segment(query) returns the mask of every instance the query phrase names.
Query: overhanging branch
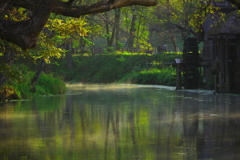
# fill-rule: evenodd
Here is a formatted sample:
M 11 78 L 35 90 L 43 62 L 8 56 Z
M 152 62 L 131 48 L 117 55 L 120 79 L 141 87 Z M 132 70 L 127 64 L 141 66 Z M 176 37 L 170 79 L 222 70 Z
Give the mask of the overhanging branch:
M 83 15 L 98 13 L 105 12 L 117 8 L 134 5 L 151 6 L 156 5 L 156 0 L 117 0 L 101 1 L 90 5 L 80 6 L 72 6 L 68 3 L 73 3 L 73 0 L 69 0 L 68 2 L 60 2 L 57 0 L 16 0 L 11 4 L 14 6 L 21 7 L 25 8 L 34 12 L 33 16 L 28 20 L 19 22 L 3 20 L 0 19 L 0 38 L 1 38 L 18 45 L 23 49 L 28 49 L 34 47 L 36 44 L 38 36 L 40 32 L 43 28 L 47 21 L 51 13 L 54 13 L 66 16 L 73 17 L 79 17 Z
M 135 5 L 149 6 L 153 6 L 156 5 L 156 0 L 110 0 L 108 1 L 101 1 L 90 5 L 76 6 L 70 6 L 69 3 L 70 2 L 72 3 L 72 1 L 67 2 L 58 2 L 54 7 L 52 13 L 56 13 L 62 15 L 71 17 L 75 17 L 77 18 L 83 15 L 98 13 L 109 11 L 113 9 L 118 8 Z M 20 0 L 16 0 L 14 3 L 14 5 L 25 8 L 31 10 L 35 8 L 38 4 L 40 3 L 35 0 L 33 1 Z

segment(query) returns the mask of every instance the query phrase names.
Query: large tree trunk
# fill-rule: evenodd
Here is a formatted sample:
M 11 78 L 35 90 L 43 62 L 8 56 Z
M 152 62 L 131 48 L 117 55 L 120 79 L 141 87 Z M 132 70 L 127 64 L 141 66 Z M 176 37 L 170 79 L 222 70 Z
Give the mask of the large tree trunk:
M 113 43 L 115 32 L 116 28 L 115 30 L 115 26 L 112 26 L 112 32 L 110 32 L 110 28 L 109 23 L 108 15 L 109 14 L 105 13 L 106 20 L 105 21 L 106 27 L 107 41 L 107 50 L 109 51 L 113 51 L 109 48 L 111 48 Z
M 58 0 L 42 0 L 40 4 L 31 18 L 27 20 L 23 21 L 12 21 L 4 20 L 0 19 L 0 38 L 7 40 L 19 46 L 24 49 L 33 48 L 36 44 L 37 39 L 40 32 L 43 28 L 47 21 L 51 13 L 53 8 Z
M 6 72 L 9 72 L 9 68 L 12 67 L 12 66 L 14 62 L 15 56 L 16 58 L 16 53 L 11 51 L 8 51 L 9 49 L 7 46 L 6 49 L 7 50 L 2 57 L 1 55 L 0 58 L 0 64 L 1 64 L 0 68 L 1 66 L 0 71 L 1 71 L 0 74 L 0 86 L 1 86 L 6 82 L 9 77 L 8 77 Z
M 79 49 L 81 54 L 83 55 L 85 53 L 86 45 L 86 41 L 81 37 L 79 44 L 80 42 L 80 48 Z
M 171 44 L 172 42 L 174 52 L 177 52 L 177 47 L 176 42 L 175 38 L 176 39 L 174 35 L 172 35 L 171 38 Z
M 72 46 L 71 39 L 66 45 L 66 50 L 68 50 L 66 54 L 67 64 L 67 66 L 68 70 L 72 70 L 74 68 L 74 64 L 72 56 Z
M 0 86 L 2 86 L 6 80 L 6 77 L 5 77 L 4 73 L 0 73 Z
M 135 38 L 135 34 L 136 30 L 135 26 L 137 18 L 137 16 L 135 13 L 132 17 L 131 27 L 130 30 L 130 34 L 127 41 L 128 46 L 128 50 L 133 52 L 134 51 L 133 48 Z
M 122 47 L 118 44 L 120 43 L 119 28 L 117 27 L 120 27 L 120 23 L 121 9 L 119 8 L 115 10 L 115 19 L 116 33 L 115 40 L 116 38 L 116 50 L 120 50 L 121 48 L 119 47 Z
M 40 63 L 38 70 L 35 74 L 31 81 L 31 88 L 32 86 L 31 90 L 32 92 L 36 92 L 36 84 L 37 84 L 41 74 L 42 74 L 43 71 L 45 67 L 46 63 L 44 59 L 42 59 L 41 58 Z

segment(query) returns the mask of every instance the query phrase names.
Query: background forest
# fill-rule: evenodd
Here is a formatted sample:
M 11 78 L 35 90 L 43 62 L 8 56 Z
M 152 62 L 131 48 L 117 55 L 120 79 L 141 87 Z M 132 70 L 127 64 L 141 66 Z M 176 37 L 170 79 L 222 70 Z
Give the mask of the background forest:
M 79 82 L 109 83 L 116 82 L 124 82 L 154 84 L 161 84 L 174 85 L 174 69 L 163 64 L 167 62 L 173 62 L 174 58 L 179 58 L 182 50 L 183 40 L 187 37 L 196 37 L 201 30 L 201 26 L 207 13 L 213 11 L 212 7 L 198 2 L 197 0 L 182 1 L 174 0 L 158 0 L 157 5 L 152 7 L 135 6 L 120 8 L 107 12 L 73 18 L 52 14 L 44 28 L 40 34 L 37 46 L 33 49 L 23 50 L 17 46 L 4 40 L 0 40 L 0 59 L 1 63 L 0 72 L 0 84 L 2 92 L 9 92 L 9 97 L 28 98 L 34 94 L 60 94 L 66 91 L 64 81 Z M 14 8 L 6 13 L 1 15 L 3 19 L 19 21 L 27 19 L 30 13 L 22 8 Z M 76 5 L 86 5 L 95 2 L 95 0 L 83 1 L 75 1 Z M 162 76 L 155 78 L 161 73 L 168 74 L 163 83 Z M 149 79 L 153 74 L 157 75 Z M 0 99 L 8 99 L 5 97 L 1 97 Z

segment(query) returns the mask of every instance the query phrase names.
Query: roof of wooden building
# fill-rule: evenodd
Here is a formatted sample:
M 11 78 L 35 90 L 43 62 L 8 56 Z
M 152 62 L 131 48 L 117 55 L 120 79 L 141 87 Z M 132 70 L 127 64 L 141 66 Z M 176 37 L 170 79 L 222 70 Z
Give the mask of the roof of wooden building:
M 221 21 L 212 26 L 208 32 L 208 35 L 231 35 L 240 34 L 240 18 L 238 12 L 239 11 L 234 11 L 229 14 L 227 15 L 226 16 L 224 21 Z
M 210 4 L 214 7 L 224 8 L 233 7 L 233 4 L 231 2 L 227 1 L 200 1 L 201 4 L 206 4 L 206 5 Z
M 203 26 L 205 34 L 209 35 L 228 34 L 240 34 L 240 20 L 237 15 L 238 13 L 237 14 L 238 9 L 232 5 L 233 4 L 227 1 L 211 1 L 211 5 L 214 7 L 216 7 L 220 8 L 218 11 L 213 14 L 209 14 L 204 23 Z M 225 19 L 226 20 L 221 20 L 221 17 L 222 15 L 218 13 L 222 13 L 226 14 Z M 201 1 L 202 4 L 209 4 L 209 0 L 208 2 L 204 1 Z

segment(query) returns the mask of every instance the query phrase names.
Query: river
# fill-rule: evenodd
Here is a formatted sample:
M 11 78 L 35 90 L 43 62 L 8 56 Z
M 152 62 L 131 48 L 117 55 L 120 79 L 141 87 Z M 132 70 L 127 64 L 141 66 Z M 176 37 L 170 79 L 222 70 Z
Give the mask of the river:
M 117 85 L 113 84 L 104 85 L 90 84 L 86 85 L 80 84 L 72 84 L 68 86 L 68 93 L 64 95 L 54 96 L 42 96 L 29 100 L 12 102 L 4 104 L 0 104 L 0 159 L 3 160 L 226 160 L 233 160 L 240 159 L 240 95 L 228 94 L 213 94 L 213 91 L 184 90 L 180 91 L 176 91 L 174 87 L 170 87 L 154 85 L 127 85 L 121 84 Z

